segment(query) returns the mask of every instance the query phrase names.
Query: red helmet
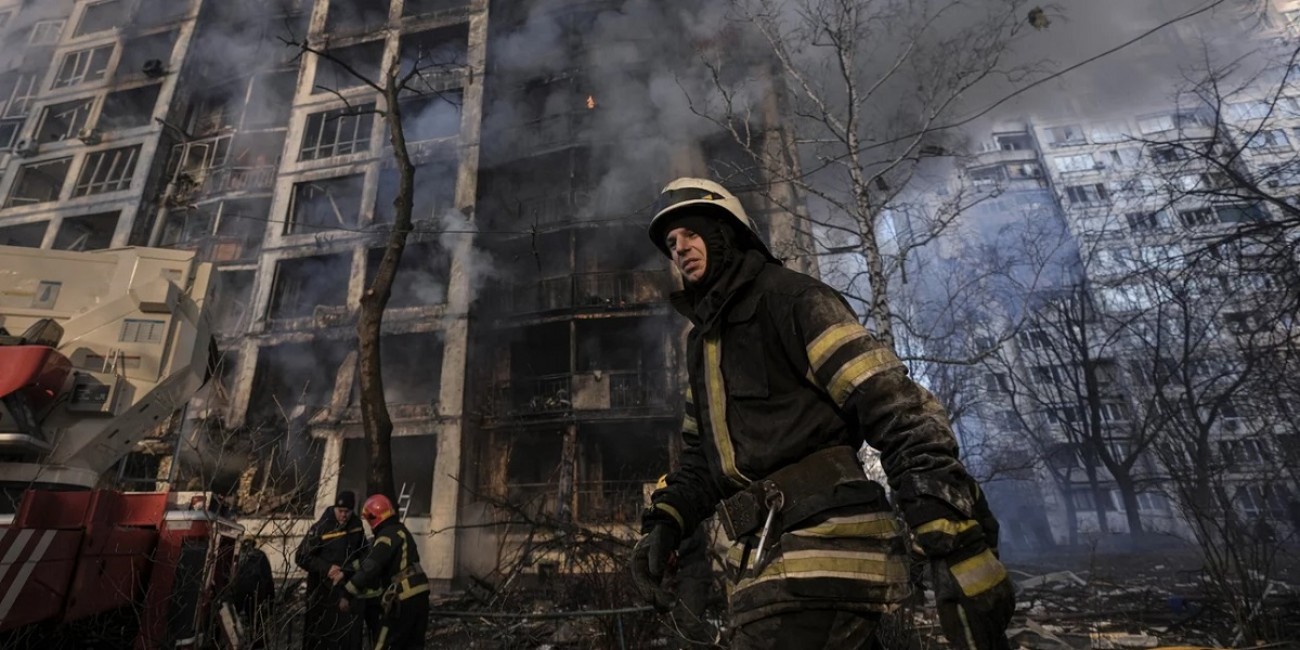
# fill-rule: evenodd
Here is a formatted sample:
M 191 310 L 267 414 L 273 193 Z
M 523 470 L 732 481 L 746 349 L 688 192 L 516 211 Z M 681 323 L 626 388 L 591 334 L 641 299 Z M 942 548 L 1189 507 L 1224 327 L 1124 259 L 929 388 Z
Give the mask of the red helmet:
M 376 494 L 367 498 L 362 509 L 362 515 L 369 525 L 373 528 L 394 515 L 394 509 L 390 500 L 382 494 Z

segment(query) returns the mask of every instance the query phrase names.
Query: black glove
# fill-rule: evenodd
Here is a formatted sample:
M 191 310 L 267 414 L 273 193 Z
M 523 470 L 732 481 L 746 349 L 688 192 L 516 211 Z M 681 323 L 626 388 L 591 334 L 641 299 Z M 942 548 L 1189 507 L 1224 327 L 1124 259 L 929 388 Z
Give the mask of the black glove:
M 942 630 L 951 644 L 961 650 L 1011 650 L 1005 634 L 1015 609 L 1014 591 L 1002 565 L 987 549 L 982 554 L 961 562 L 950 563 L 946 560 L 936 560 L 931 563 L 936 602 Z
M 670 611 L 676 601 L 676 596 L 663 586 L 663 580 L 672 555 L 680 544 L 681 534 L 677 527 L 670 523 L 661 523 L 652 527 L 637 543 L 632 553 L 631 568 L 634 584 L 644 599 L 661 613 Z
M 959 521 L 941 519 L 921 525 L 915 529 L 919 543 L 931 560 L 933 586 L 942 629 L 951 644 L 961 650 L 1010 650 L 1005 631 L 1015 610 L 1014 591 L 1004 566 L 997 557 L 980 525 L 972 520 Z

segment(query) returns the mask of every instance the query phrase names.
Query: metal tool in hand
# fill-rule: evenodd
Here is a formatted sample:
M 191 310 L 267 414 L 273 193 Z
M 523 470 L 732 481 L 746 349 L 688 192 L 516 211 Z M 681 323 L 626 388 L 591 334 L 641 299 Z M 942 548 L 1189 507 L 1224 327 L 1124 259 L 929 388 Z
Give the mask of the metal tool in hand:
M 767 542 L 776 514 L 784 506 L 784 495 L 780 490 L 773 487 L 767 490 L 765 496 L 765 503 L 768 510 L 764 525 L 761 532 L 754 560 L 754 565 L 755 570 L 761 571 L 761 562 L 765 553 Z

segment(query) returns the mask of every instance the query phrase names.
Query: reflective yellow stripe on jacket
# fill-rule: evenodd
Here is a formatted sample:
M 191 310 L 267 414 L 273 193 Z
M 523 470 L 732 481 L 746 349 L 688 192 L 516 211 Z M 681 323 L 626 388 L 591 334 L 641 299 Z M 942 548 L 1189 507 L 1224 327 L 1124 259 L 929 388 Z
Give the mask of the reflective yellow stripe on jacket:
M 806 346 L 810 379 L 825 390 L 837 406 L 842 407 L 856 388 L 869 379 L 887 370 L 903 367 L 901 362 L 890 348 L 884 346 L 857 321 L 845 321 L 828 326 Z
M 705 337 L 704 345 L 706 382 L 709 420 L 711 433 L 719 455 L 724 475 L 737 485 L 742 487 L 751 483 L 751 479 L 743 475 L 738 468 L 733 444 L 727 422 L 727 395 L 721 364 L 721 344 L 718 336 Z

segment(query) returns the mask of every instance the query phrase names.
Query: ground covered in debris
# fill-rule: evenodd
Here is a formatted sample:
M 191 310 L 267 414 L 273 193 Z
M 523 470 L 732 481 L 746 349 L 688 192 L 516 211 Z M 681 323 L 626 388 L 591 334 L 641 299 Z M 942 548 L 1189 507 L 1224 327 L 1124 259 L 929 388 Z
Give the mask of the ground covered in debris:
M 1039 558 L 1009 565 L 1019 589 L 1018 613 L 1009 633 L 1013 648 L 1032 650 L 1090 650 L 1144 648 L 1240 648 L 1300 650 L 1300 559 L 1288 559 L 1274 577 L 1261 611 L 1272 627 L 1270 644 L 1253 644 L 1237 637 L 1230 610 L 1216 598 L 1194 554 L 1177 552 L 1129 554 L 1079 552 Z M 430 633 L 431 647 L 458 647 L 488 650 L 541 649 L 702 648 L 725 646 L 685 641 L 676 632 L 678 620 L 637 609 L 638 600 L 611 576 L 593 582 L 585 576 L 566 580 L 557 577 L 544 586 L 496 589 L 483 585 L 435 603 Z M 907 608 L 887 620 L 878 634 L 878 650 L 940 650 L 948 647 L 941 639 L 931 607 Z

